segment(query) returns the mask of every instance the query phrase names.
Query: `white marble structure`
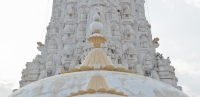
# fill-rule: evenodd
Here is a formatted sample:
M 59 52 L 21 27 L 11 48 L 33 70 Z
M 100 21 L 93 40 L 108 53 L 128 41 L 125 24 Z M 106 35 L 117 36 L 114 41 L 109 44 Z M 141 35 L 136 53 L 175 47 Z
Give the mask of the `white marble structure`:
M 90 29 L 90 25 L 93 21 L 93 16 L 96 10 L 101 17 L 101 22 L 104 26 L 103 30 L 101 34 L 106 37 L 107 41 L 102 44 L 101 48 L 107 55 L 112 63 L 117 67 L 124 67 L 127 69 L 131 69 L 140 75 L 150 77 L 154 79 L 159 80 L 181 90 L 182 90 L 180 86 L 177 86 L 178 79 L 175 75 L 175 71 L 174 67 L 170 65 L 170 58 L 165 59 L 162 54 L 156 53 L 156 49 L 159 45 L 159 38 L 152 39 L 151 26 L 148 22 L 145 17 L 144 0 L 53 0 L 53 6 L 52 17 L 47 29 L 46 39 L 44 44 L 38 42 L 38 50 L 41 51 L 41 55 L 37 55 L 33 61 L 26 64 L 26 68 L 22 72 L 22 78 L 20 82 L 20 88 L 21 88 L 35 81 L 48 77 L 52 76 L 57 75 L 63 70 L 67 70 L 71 67 L 78 67 L 82 63 L 89 52 L 94 49 L 92 45 L 86 39 L 93 33 Z
M 73 96 L 68 96 L 71 92 L 75 92 L 86 87 L 88 82 L 93 75 L 94 75 L 95 71 L 84 71 L 82 72 L 78 72 L 66 74 L 58 75 L 40 80 L 36 82 L 30 84 L 26 86 L 15 92 L 9 96 L 7 97 L 190 97 L 185 94 L 177 89 L 169 85 L 153 79 L 139 75 L 132 74 L 120 72 L 110 71 L 100 71 L 101 77 L 102 75 L 105 79 L 105 80 L 111 89 L 116 89 L 116 91 L 118 91 L 125 92 L 123 93 L 129 96 L 118 95 L 114 95 L 106 93 L 98 93 L 81 95 Z

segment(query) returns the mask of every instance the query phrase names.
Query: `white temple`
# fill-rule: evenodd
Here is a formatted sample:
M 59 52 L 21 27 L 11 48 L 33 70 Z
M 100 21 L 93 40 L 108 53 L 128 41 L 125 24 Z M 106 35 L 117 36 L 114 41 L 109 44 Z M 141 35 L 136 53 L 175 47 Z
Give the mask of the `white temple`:
M 8 97 L 189 97 L 182 92 L 181 93 L 182 87 L 177 86 L 178 79 L 175 75 L 175 68 L 171 64 L 170 58 L 165 59 L 162 54 L 155 51 L 159 46 L 159 38 L 155 38 L 152 40 L 151 26 L 146 19 L 144 7 L 145 0 L 53 0 L 53 6 L 52 17 L 48 27 L 46 36 L 45 43 L 38 42 L 38 50 L 41 51 L 41 55 L 36 55 L 32 62 L 27 62 L 26 67 L 22 72 L 22 78 L 20 82 L 20 88 Z

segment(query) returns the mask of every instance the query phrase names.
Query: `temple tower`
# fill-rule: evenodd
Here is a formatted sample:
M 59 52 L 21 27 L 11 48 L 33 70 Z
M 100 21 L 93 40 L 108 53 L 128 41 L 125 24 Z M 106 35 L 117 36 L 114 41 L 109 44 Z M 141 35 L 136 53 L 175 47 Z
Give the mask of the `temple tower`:
M 181 87 L 177 86 L 178 79 L 175 75 L 175 71 L 174 67 L 170 65 L 171 63 L 169 58 L 165 59 L 162 54 L 156 52 L 156 48 L 159 47 L 159 38 L 155 38 L 152 40 L 151 26 L 146 19 L 145 14 L 144 6 L 145 0 L 53 0 L 52 16 L 49 24 L 47 27 L 47 32 L 46 34 L 45 43 L 38 42 L 38 50 L 41 51 L 41 54 L 36 56 L 33 62 L 27 62 L 26 67 L 22 72 L 22 79 L 20 82 L 20 88 L 28 84 L 46 77 L 48 77 L 60 74 L 62 70 L 67 70 L 71 67 L 78 68 L 84 61 L 84 60 L 90 51 L 94 49 L 87 39 L 96 31 L 90 31 L 90 25 L 93 21 L 93 15 L 97 13 L 103 26 L 101 34 L 105 37 L 106 41 L 101 44 L 99 48 L 106 53 L 109 59 L 115 67 L 123 67 L 127 69 L 132 70 L 141 75 L 150 77 L 164 82 L 177 88 L 181 90 Z

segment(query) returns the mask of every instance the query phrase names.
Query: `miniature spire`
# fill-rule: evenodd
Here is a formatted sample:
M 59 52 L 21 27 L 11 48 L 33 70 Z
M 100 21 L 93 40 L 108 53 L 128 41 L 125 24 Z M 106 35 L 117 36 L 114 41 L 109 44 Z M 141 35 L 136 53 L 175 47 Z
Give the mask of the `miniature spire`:
M 93 17 L 94 22 L 90 25 L 90 28 L 93 33 L 88 39 L 88 41 L 92 43 L 95 49 L 96 48 L 100 48 L 101 43 L 102 43 L 107 40 L 106 39 L 102 34 L 101 36 L 100 32 L 103 30 L 103 26 L 101 22 L 100 21 L 100 17 L 98 13 L 96 12 L 94 16 Z

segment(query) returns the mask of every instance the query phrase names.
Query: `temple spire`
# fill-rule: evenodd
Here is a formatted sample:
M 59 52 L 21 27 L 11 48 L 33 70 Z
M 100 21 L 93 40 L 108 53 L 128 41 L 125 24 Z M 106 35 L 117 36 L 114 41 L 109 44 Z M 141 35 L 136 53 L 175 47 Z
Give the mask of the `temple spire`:
M 92 24 L 91 23 L 90 28 L 93 33 L 88 39 L 89 42 L 93 44 L 94 48 L 100 48 L 101 44 L 106 41 L 106 38 L 102 35 L 100 34 L 103 29 L 103 26 L 101 22 L 100 21 L 100 17 L 98 13 L 96 12 L 93 17 L 93 21 L 94 20 Z

